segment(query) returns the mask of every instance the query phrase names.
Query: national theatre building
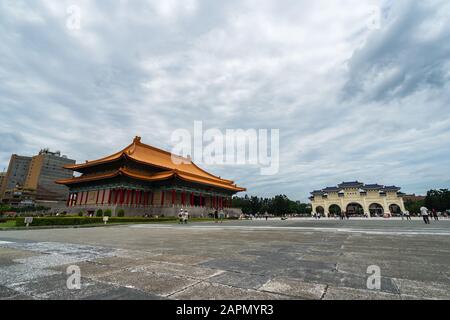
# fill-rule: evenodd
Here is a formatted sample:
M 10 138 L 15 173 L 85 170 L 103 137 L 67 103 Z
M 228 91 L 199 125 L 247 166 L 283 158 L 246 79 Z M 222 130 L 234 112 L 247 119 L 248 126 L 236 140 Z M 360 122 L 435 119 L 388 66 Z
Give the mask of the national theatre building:
M 114 216 L 118 209 L 123 209 L 126 216 L 149 214 L 170 216 L 176 215 L 181 208 L 187 208 L 191 215 L 205 215 L 216 209 L 221 209 L 230 214 L 237 214 L 241 211 L 232 208 L 232 196 L 236 193 L 247 190 L 238 186 L 232 181 L 211 174 L 198 167 L 188 158 L 184 158 L 142 143 L 140 137 L 136 137 L 132 143 L 124 149 L 112 155 L 96 160 L 84 163 L 64 166 L 80 175 L 69 179 L 59 180 L 55 182 L 67 186 L 70 190 L 67 202 L 68 211 L 72 213 L 83 211 L 92 213 L 98 209 L 111 209 Z
M 394 214 L 398 214 L 405 211 L 403 199 L 403 193 L 400 192 L 400 188 L 395 186 L 386 186 L 375 184 L 366 184 L 356 181 L 354 182 L 344 182 L 336 186 L 314 191 L 311 194 L 312 213 L 323 215 L 327 217 L 332 216 L 337 216 L 344 212 L 349 215 L 381 216 L 387 213 Z

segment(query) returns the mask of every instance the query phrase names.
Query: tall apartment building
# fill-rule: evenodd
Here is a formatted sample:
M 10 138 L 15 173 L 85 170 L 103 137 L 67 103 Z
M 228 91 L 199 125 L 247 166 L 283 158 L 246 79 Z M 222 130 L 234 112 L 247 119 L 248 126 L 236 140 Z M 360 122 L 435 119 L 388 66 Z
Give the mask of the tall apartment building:
M 20 156 L 16 154 L 12 154 L 8 168 L 8 169 L 2 183 L 0 191 L 0 198 L 3 198 L 6 190 L 14 190 L 17 186 L 22 187 L 26 184 L 25 183 L 32 157 Z
M 6 179 L 6 172 L 0 172 L 0 201 L 2 197 L 2 195 L 1 190 L 3 189 L 3 185 L 6 180 L 5 177 Z
M 62 168 L 66 165 L 75 164 L 76 160 L 69 159 L 65 156 L 61 156 L 61 152 L 51 152 L 47 149 L 42 149 L 38 155 L 32 157 L 29 168 L 24 187 L 28 189 L 36 191 L 36 199 L 43 200 L 57 200 L 66 201 L 68 194 L 68 188 L 64 186 L 55 183 L 56 180 L 71 178 L 72 176 L 72 171 Z
M 55 180 L 66 179 L 72 177 L 72 171 L 63 168 L 63 166 L 70 164 L 75 164 L 75 160 L 69 159 L 65 156 L 61 156 L 61 152 L 51 152 L 47 149 L 42 149 L 37 156 L 28 157 L 12 155 L 8 169 L 0 192 L 0 196 L 4 202 L 10 200 L 15 196 L 19 195 L 24 192 L 32 191 L 34 200 L 65 201 L 69 191 L 67 187 L 55 183 Z

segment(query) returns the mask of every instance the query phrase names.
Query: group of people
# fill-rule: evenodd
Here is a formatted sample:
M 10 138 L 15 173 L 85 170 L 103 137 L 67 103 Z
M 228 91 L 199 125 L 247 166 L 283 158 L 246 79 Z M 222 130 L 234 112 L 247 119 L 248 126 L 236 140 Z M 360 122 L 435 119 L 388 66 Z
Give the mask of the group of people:
M 219 223 L 217 222 L 223 223 L 224 217 L 225 219 L 225 215 L 223 211 L 224 210 L 217 211 L 219 210 L 215 210 L 214 213 L 214 217 L 215 223 Z
M 420 211 L 423 218 L 425 224 L 430 224 L 430 216 L 429 218 L 430 214 L 432 218 L 434 218 L 435 221 L 439 221 L 438 213 L 437 213 L 435 209 L 430 210 L 424 206 L 420 208 Z
M 189 212 L 187 210 L 183 209 L 181 209 L 178 215 L 180 225 L 181 224 L 187 224 L 189 219 Z

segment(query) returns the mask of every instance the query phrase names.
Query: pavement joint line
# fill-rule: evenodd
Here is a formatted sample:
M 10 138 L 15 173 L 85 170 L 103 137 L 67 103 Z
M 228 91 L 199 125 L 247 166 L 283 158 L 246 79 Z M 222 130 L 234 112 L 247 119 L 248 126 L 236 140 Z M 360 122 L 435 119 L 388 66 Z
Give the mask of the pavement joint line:
M 182 289 L 176 291 L 164 296 L 164 297 L 168 298 L 178 293 L 180 293 L 187 290 L 188 289 L 203 282 L 207 282 L 206 280 L 202 279 L 192 284 L 182 288 Z
M 242 287 L 235 285 L 230 284 L 214 283 L 206 280 L 208 279 L 206 279 L 201 282 L 203 282 L 211 284 L 217 284 L 230 288 L 238 289 L 256 293 L 256 292 L 263 293 L 261 292 L 266 293 L 275 294 L 287 297 L 296 298 L 300 298 L 297 296 L 291 295 L 283 293 L 276 292 L 264 290 L 255 289 Z

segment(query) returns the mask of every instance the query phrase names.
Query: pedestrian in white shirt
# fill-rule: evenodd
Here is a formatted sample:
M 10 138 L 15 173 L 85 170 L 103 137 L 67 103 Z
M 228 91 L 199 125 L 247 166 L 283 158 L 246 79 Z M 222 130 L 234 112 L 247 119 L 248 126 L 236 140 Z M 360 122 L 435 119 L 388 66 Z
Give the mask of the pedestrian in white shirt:
M 425 223 L 426 224 L 430 224 L 429 216 L 429 212 L 427 208 L 423 206 L 423 207 L 420 208 L 420 211 L 422 216 Z

